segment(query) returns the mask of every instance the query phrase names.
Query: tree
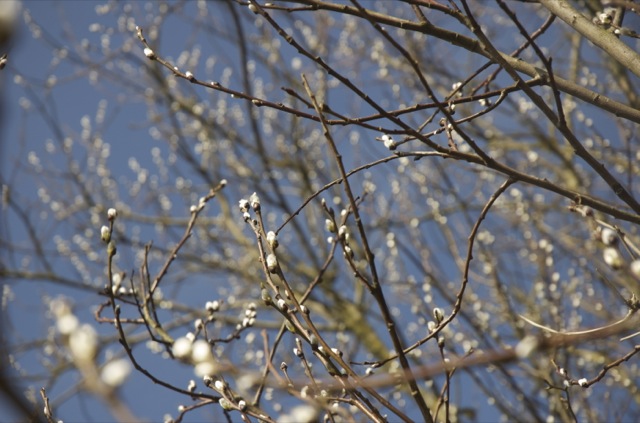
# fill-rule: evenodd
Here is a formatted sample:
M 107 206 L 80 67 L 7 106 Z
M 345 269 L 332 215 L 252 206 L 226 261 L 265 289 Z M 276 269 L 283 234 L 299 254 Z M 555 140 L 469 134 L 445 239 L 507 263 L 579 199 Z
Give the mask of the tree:
M 17 87 L 5 148 L 10 159 L 3 169 L 3 354 L 9 358 L 2 385 L 7 392 L 23 380 L 32 419 L 118 419 L 289 421 L 487 421 L 628 421 L 640 419 L 637 352 L 640 204 L 637 200 L 639 98 L 638 5 L 628 1 L 443 2 L 425 0 L 336 2 L 312 0 L 267 3 L 251 1 L 92 4 L 93 19 L 64 3 L 56 6 L 62 25 L 36 18 L 40 4 L 22 12 L 41 66 L 25 68 L 18 44 L 1 73 Z

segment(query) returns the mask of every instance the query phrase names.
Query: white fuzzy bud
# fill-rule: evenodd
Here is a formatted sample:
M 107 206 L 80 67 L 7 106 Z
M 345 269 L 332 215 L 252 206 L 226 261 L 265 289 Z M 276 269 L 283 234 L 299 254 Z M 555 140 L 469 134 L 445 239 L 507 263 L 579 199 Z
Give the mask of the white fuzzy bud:
M 106 243 L 108 243 L 109 242 L 111 238 L 111 234 L 110 229 L 108 226 L 102 226 L 100 232 L 102 241 Z
M 107 216 L 109 221 L 115 220 L 117 216 L 117 210 L 114 208 L 109 208 L 107 212 Z
M 436 321 L 438 324 L 442 322 L 444 318 L 444 313 L 442 309 L 437 307 L 433 309 L 433 315 L 436 320 Z
M 606 264 L 610 266 L 613 269 L 620 269 L 623 265 L 623 259 L 620 253 L 617 248 L 613 247 L 606 247 L 603 252 L 603 258 Z
M 278 244 L 277 238 L 275 232 L 271 231 L 270 230 L 267 234 L 267 242 L 272 249 L 273 249 L 277 248 Z
M 69 347 L 75 359 L 86 362 L 93 360 L 97 353 L 98 343 L 98 336 L 94 328 L 88 324 L 83 324 L 71 333 L 69 339 Z
M 602 242 L 606 245 L 609 246 L 615 245 L 617 241 L 617 236 L 615 231 L 609 228 L 602 228 L 600 234 Z
M 280 297 L 277 301 L 277 305 L 279 309 L 284 310 L 288 309 L 287 308 L 287 305 L 285 300 L 281 298 Z
M 185 358 L 191 355 L 192 349 L 192 342 L 189 338 L 185 337 L 180 337 L 173 343 L 172 350 L 173 355 L 177 358 Z
M 381 137 L 381 141 L 383 142 L 384 146 L 390 150 L 395 150 L 396 146 L 396 144 L 392 137 L 386 134 Z
M 190 392 L 194 392 L 196 388 L 196 382 L 194 380 L 190 380 L 188 386 L 187 385 L 187 390 Z
M 156 58 L 155 54 L 153 50 L 147 47 L 145 48 L 144 49 L 144 53 L 146 57 L 152 60 L 153 60 Z
M 131 372 L 131 365 L 129 361 L 125 359 L 118 359 L 108 363 L 102 368 L 100 377 L 105 384 L 111 387 L 117 387 L 122 385 L 125 381 Z
M 255 192 L 250 196 L 249 201 L 251 208 L 256 212 L 260 210 L 260 199 L 258 195 Z
M 193 344 L 191 353 L 192 359 L 195 363 L 207 362 L 213 358 L 210 344 L 206 340 L 202 339 L 197 339 Z
M 219 310 L 220 306 L 220 305 L 219 301 L 215 300 L 217 301 L 207 301 L 205 305 L 205 309 L 210 313 L 213 313 Z
M 630 264 L 630 268 L 631 272 L 636 278 L 640 279 L 640 259 L 636 259 Z
M 65 314 L 57 318 L 56 325 L 59 332 L 64 335 L 68 335 L 77 329 L 80 323 L 78 319 L 75 315 L 71 314 Z
M 276 272 L 278 266 L 278 262 L 276 256 L 273 254 L 269 254 L 266 259 L 267 269 L 268 267 L 269 272 L 274 273 Z
M 325 222 L 325 229 L 330 232 L 333 233 L 336 231 L 336 226 L 333 220 L 329 219 L 326 219 Z

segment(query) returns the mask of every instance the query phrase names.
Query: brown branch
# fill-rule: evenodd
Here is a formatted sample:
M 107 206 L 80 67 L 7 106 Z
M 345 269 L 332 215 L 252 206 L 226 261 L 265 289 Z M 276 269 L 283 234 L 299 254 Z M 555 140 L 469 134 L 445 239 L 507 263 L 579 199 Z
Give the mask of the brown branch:
M 635 51 L 620 40 L 613 34 L 601 28 L 594 24 L 588 19 L 572 7 L 570 3 L 565 0 L 540 0 L 540 3 L 552 13 L 557 16 L 595 45 L 601 49 L 608 55 L 618 62 L 637 76 L 640 77 L 640 55 Z
M 410 393 L 417 405 L 425 422 L 433 422 L 433 419 L 422 394 L 412 374 L 410 365 L 403 351 L 403 346 L 397 331 L 397 327 L 387 305 L 378 276 L 373 252 L 371 251 L 365 229 L 344 166 L 341 155 L 325 122 L 321 106 L 317 103 L 316 99 L 303 74 L 303 83 L 321 121 L 325 138 L 329 145 L 339 169 L 345 191 L 348 197 L 364 250 L 366 259 L 373 278 L 367 285 L 378 304 L 387 325 L 387 330 L 391 338 L 402 368 L 406 374 L 407 382 L 410 388 Z

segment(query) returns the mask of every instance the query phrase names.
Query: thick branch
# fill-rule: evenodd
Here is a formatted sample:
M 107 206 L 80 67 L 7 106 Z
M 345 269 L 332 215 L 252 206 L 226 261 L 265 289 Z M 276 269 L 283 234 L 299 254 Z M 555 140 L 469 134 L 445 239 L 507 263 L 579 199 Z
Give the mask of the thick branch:
M 552 13 L 557 16 L 610 56 L 636 75 L 640 77 L 640 55 L 625 44 L 612 33 L 608 32 L 594 24 L 576 10 L 566 0 L 540 0 L 540 3 Z

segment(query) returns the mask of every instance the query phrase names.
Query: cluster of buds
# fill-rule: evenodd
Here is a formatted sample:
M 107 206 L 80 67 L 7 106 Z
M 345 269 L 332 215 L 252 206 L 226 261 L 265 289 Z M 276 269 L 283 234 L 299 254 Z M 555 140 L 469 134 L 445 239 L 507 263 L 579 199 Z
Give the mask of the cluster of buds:
M 209 388 L 214 389 L 223 397 L 219 399 L 218 403 L 224 410 L 229 411 L 236 409 L 244 412 L 247 408 L 247 404 L 245 400 L 240 398 L 232 392 L 227 382 L 220 378 L 214 378 L 206 374 L 203 378 L 203 383 Z
M 336 222 L 334 219 L 332 213 L 331 218 L 325 219 L 325 229 L 328 231 L 337 235 L 337 240 L 342 242 L 343 246 L 344 255 L 350 259 L 354 257 L 354 253 L 352 249 L 349 245 L 350 238 L 350 234 L 346 225 L 344 224 L 337 228 L 336 226 Z M 344 208 L 341 212 L 342 220 L 346 219 L 347 212 Z M 330 236 L 327 240 L 330 245 L 334 242 L 334 237 Z
M 124 277 L 124 273 L 114 273 L 112 277 L 112 284 L 111 289 L 114 296 L 120 296 L 129 294 L 133 294 L 133 289 L 124 287 L 122 284 Z
M 110 258 L 116 254 L 116 249 L 115 242 L 112 241 L 112 237 L 113 225 L 117 216 L 117 210 L 114 208 L 109 208 L 107 212 L 107 217 L 109 222 L 108 226 L 104 225 L 101 227 L 100 232 L 101 240 L 107 244 L 107 251 Z
M 604 262 L 612 269 L 618 271 L 627 270 L 636 280 L 640 280 L 640 249 L 618 228 L 609 225 L 597 219 L 593 210 L 589 207 L 578 204 L 572 204 L 569 208 L 570 211 L 576 212 L 589 220 L 592 225 L 597 226 L 592 233 L 593 238 L 601 243 L 604 247 L 602 251 L 602 257 Z M 626 250 L 634 257 L 628 265 L 620 250 L 621 241 Z
M 240 210 L 243 214 L 244 221 L 250 221 L 251 217 L 249 212 L 251 208 L 256 213 L 260 212 L 261 207 L 260 203 L 260 199 L 258 195 L 254 192 L 248 199 L 241 199 L 239 202 L 239 206 Z
M 625 260 L 619 248 L 619 243 L 620 237 L 617 231 L 609 227 L 599 227 L 596 232 L 599 239 L 605 247 L 603 250 L 603 260 L 609 267 L 615 270 L 622 270 L 625 266 Z M 628 266 L 630 272 L 635 278 L 640 279 L 640 258 L 635 258 Z M 635 251 L 639 250 L 633 246 L 628 239 L 625 238 L 625 243 Z
M 462 82 L 459 81 L 452 84 L 452 91 L 456 92 L 456 93 L 460 98 L 462 95 L 461 86 L 462 88 Z
M 216 300 L 214 301 L 207 301 L 205 305 L 205 309 L 208 315 L 208 321 L 212 321 L 213 319 L 214 314 L 220 309 L 220 302 Z
M 245 311 L 245 315 L 241 324 L 239 328 L 238 329 L 244 328 L 251 327 L 255 324 L 257 313 L 256 308 L 256 304 L 252 302 L 248 305 L 246 310 Z
M 213 355 L 211 346 L 208 341 L 201 339 L 194 340 L 195 336 L 189 334 L 175 340 L 172 346 L 172 352 L 173 356 L 184 361 L 191 362 L 194 366 L 194 372 L 198 377 L 212 376 L 217 370 L 217 364 Z
M 63 343 L 68 349 L 74 364 L 86 377 L 99 373 L 99 381 L 92 377 L 89 383 L 100 384 L 109 388 L 115 388 L 123 384 L 131 372 L 131 365 L 127 359 L 114 359 L 101 366 L 96 362 L 99 350 L 99 337 L 92 325 L 86 323 L 82 324 L 74 313 L 68 300 L 64 298 L 56 298 L 50 302 L 50 311 L 56 321 L 57 332 L 61 335 Z
M 191 205 L 190 210 L 191 213 L 195 213 L 199 212 L 205 207 L 206 203 L 206 198 L 204 197 L 200 197 L 197 205 Z
M 607 27 L 612 23 L 616 13 L 616 8 L 609 7 L 598 13 L 594 17 L 592 21 L 595 25 Z
M 635 31 L 629 28 L 619 26 L 619 22 L 616 22 L 617 18 L 617 12 L 616 8 L 612 7 L 607 7 L 602 11 L 597 13 L 591 21 L 596 25 L 607 29 L 614 28 L 613 32 L 617 37 L 622 35 L 640 39 L 640 35 Z
M 341 225 L 338 229 L 338 239 L 343 242 L 343 250 L 345 257 L 350 258 L 348 259 L 353 259 L 354 253 L 352 249 L 349 245 L 350 238 L 350 234 L 346 225 Z
M 251 217 L 249 213 L 249 201 L 245 199 L 241 199 L 239 202 L 239 206 L 240 210 L 243 214 L 244 221 L 248 221 Z

